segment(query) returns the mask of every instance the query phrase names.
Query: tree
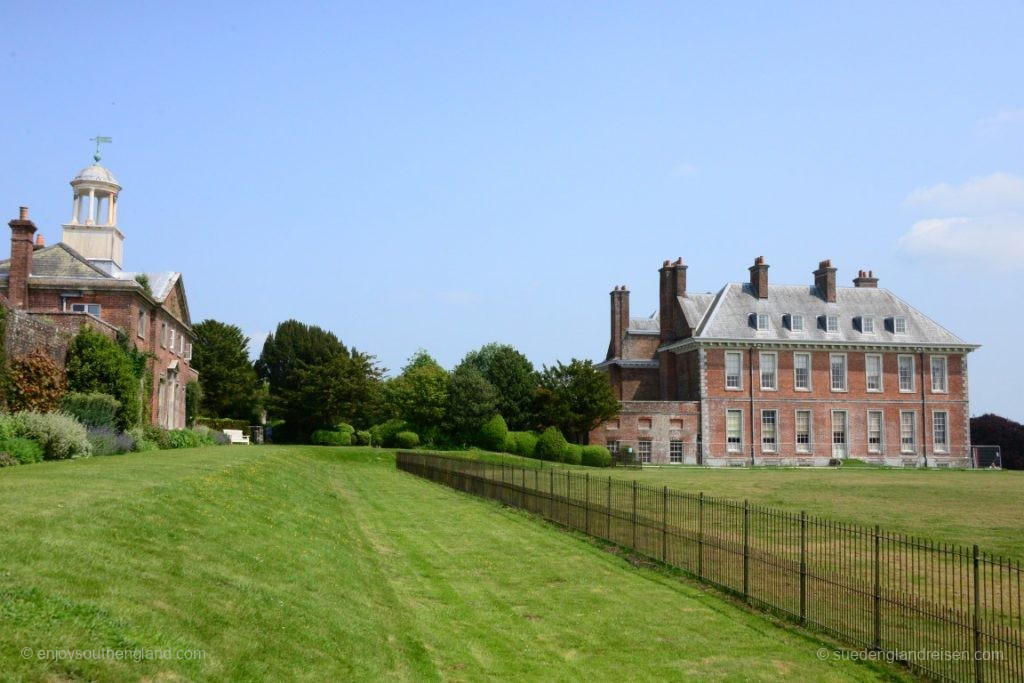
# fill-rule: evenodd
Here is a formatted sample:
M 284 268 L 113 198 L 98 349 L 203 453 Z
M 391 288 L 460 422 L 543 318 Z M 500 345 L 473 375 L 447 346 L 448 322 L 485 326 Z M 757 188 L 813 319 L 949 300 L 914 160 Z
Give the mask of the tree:
M 200 414 L 210 417 L 252 420 L 258 410 L 262 389 L 262 385 L 249 358 L 249 340 L 239 327 L 208 318 L 192 328 L 196 336 L 193 348 L 192 366 L 199 373 L 202 390 L 202 395 L 199 405 Z
M 477 368 L 464 362 L 454 369 L 450 376 L 445 426 L 454 443 L 463 444 L 473 442 L 484 422 L 497 413 L 498 393 Z
M 521 353 L 511 346 L 494 343 L 490 343 L 466 355 L 460 364 L 475 367 L 497 392 L 497 402 L 496 409 L 506 420 L 510 429 L 517 430 L 527 429 L 533 422 L 532 400 L 539 381 L 537 374 L 531 362 Z
M 449 374 L 422 348 L 411 357 L 399 376 L 389 381 L 385 389 L 385 400 L 394 415 L 407 422 L 417 433 L 431 441 L 444 420 L 448 405 L 449 387 Z
M 377 366 L 373 356 L 349 349 L 331 332 L 290 319 L 278 325 L 275 332 L 268 336 L 256 366 L 257 373 L 269 386 L 268 408 L 273 418 L 284 419 L 284 425 L 275 429 L 275 436 L 287 440 L 306 440 L 317 429 L 332 429 L 343 419 L 357 425 L 364 425 L 378 396 L 382 371 Z
M 594 367 L 592 362 L 573 359 L 567 366 L 558 361 L 555 366 L 543 368 L 540 378 L 540 386 L 535 395 L 535 403 L 539 418 L 543 424 L 556 426 L 578 443 L 586 443 L 590 431 L 619 413 L 620 407 L 607 375 Z
M 141 415 L 140 386 L 140 366 L 144 369 L 143 355 L 132 355 L 121 346 L 99 332 L 83 327 L 69 345 L 65 368 L 69 391 L 85 393 L 102 393 L 111 395 L 120 402 L 117 417 L 117 427 L 122 430 L 127 430 L 139 423 Z
M 7 408 L 12 412 L 22 411 L 51 412 L 57 408 L 65 394 L 66 384 L 64 372 L 50 356 L 40 349 L 26 356 L 15 358 L 10 362 Z
M 970 428 L 971 444 L 976 445 L 1000 445 L 1003 468 L 1008 469 L 1024 469 L 1024 425 L 1000 416 L 992 414 L 987 414 L 970 419 Z

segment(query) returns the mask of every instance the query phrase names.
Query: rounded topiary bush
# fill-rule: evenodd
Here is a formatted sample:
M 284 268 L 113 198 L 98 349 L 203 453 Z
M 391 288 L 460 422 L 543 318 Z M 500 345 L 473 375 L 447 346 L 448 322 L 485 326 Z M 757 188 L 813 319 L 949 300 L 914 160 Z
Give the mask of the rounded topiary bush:
M 517 451 L 515 451 L 516 442 L 514 432 L 507 432 L 502 448 L 502 452 L 513 454 Z
M 61 406 L 62 411 L 72 415 L 87 427 L 114 427 L 121 404 L 113 395 L 96 392 L 89 393 L 71 392 L 64 396 Z
M 352 442 L 352 432 L 325 430 L 316 430 L 312 435 L 311 442 L 316 445 L 335 446 L 349 446 Z
M 535 457 L 535 451 L 538 440 L 538 436 L 531 432 L 515 432 L 515 453 L 521 456 L 528 457 Z
M 415 432 L 409 431 L 401 431 L 396 434 L 394 438 L 395 446 L 399 448 L 408 449 L 416 448 L 420 442 L 420 438 Z
M 495 451 L 499 451 L 503 448 L 508 431 L 507 424 L 499 413 L 486 421 L 481 427 L 478 440 L 480 446 L 486 450 Z
M 359 445 L 369 445 L 371 442 L 371 432 L 368 430 L 360 430 L 355 433 L 355 443 Z
M 564 459 L 568 450 L 568 443 L 560 431 L 557 427 L 551 426 L 544 430 L 540 437 L 537 441 L 535 449 L 535 457 L 545 460 L 554 461 L 560 461 Z
M 406 422 L 397 418 L 393 418 L 372 427 L 369 430 L 372 436 L 373 444 L 379 446 L 392 447 L 396 445 L 395 440 L 395 436 L 400 432 L 406 430 L 407 426 Z
M 597 467 L 610 467 L 612 460 L 611 455 L 609 451 L 606 447 L 598 445 L 590 445 L 582 447 L 582 464 L 586 466 Z
M 562 461 L 571 465 L 580 465 L 582 461 L 582 446 L 575 444 L 568 444 Z
M 351 424 L 345 423 L 340 423 L 335 427 L 335 431 L 339 432 L 344 433 L 354 434 L 356 430 Z

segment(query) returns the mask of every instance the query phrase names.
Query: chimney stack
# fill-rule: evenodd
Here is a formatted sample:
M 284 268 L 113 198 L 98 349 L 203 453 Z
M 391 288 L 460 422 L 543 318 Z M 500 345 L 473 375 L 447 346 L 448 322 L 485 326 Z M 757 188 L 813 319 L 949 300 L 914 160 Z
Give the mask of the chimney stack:
M 8 284 L 8 299 L 13 307 L 21 309 L 27 308 L 28 302 L 28 279 L 31 273 L 33 246 L 33 236 L 36 231 L 36 227 L 29 217 L 28 207 L 19 207 L 19 218 L 8 222 L 11 229 L 11 255 Z
M 750 274 L 750 284 L 754 297 L 760 299 L 768 299 L 768 270 L 769 266 L 765 263 L 763 256 L 759 256 L 754 260 L 754 265 L 749 268 Z
M 869 271 L 859 270 L 858 277 L 853 280 L 854 286 L 858 288 L 877 288 L 879 279 L 873 276 L 873 271 Z
M 675 315 L 678 305 L 675 298 L 686 295 L 686 277 L 687 267 L 680 256 L 676 261 L 672 262 L 665 260 L 662 267 L 659 271 L 660 277 L 660 285 L 659 290 L 660 298 L 659 307 L 660 329 L 660 338 L 663 343 L 673 338 L 675 325 Z
M 820 296 L 827 302 L 832 303 L 836 303 L 836 268 L 833 267 L 830 260 L 824 260 L 819 263 L 819 268 L 814 273 L 816 287 Z
M 609 351 L 609 359 L 622 357 L 622 342 L 629 325 L 629 292 L 624 284 L 620 287 L 615 287 L 611 293 L 611 341 Z
M 34 252 L 45 248 L 45 238 L 41 233 L 36 235 L 34 246 Z

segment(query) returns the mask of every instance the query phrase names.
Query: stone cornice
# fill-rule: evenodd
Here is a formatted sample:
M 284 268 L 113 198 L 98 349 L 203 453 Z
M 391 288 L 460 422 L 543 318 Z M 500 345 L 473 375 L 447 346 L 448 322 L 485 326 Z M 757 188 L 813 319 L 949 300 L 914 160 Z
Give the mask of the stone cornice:
M 889 351 L 916 352 L 921 351 L 955 353 L 968 353 L 978 348 L 980 345 L 962 344 L 941 344 L 862 342 L 845 342 L 841 341 L 829 342 L 817 341 L 753 339 L 708 339 L 688 338 L 659 346 L 658 351 L 671 351 L 678 354 L 701 348 L 774 349 L 782 350 L 789 349 L 798 350 L 839 352 L 844 351 Z

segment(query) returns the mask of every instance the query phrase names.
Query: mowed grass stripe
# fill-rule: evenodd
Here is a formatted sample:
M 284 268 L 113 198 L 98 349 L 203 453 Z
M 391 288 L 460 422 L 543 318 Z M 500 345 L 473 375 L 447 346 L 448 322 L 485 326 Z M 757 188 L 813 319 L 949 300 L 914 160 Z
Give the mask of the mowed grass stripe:
M 872 680 L 889 673 L 849 663 L 818 662 L 815 642 L 652 570 L 636 569 L 598 547 L 524 515 L 396 472 L 390 454 L 380 451 L 302 447 L 236 447 L 116 457 L 0 470 L 0 677 L 6 679 L 181 680 L 481 680 L 495 677 L 526 680 L 623 679 Z M 42 661 L 20 657 L 20 649 L 205 649 L 205 661 Z

